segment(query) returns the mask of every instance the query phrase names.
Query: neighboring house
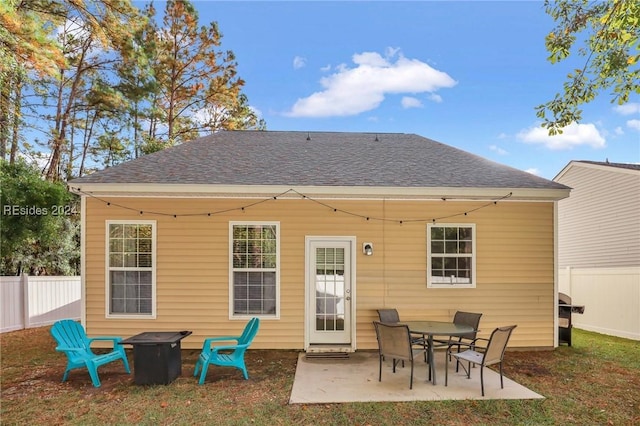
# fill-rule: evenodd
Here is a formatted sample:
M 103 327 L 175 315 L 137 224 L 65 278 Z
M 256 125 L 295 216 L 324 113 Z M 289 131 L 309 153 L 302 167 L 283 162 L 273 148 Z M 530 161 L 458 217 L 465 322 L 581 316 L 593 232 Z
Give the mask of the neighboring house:
M 570 195 L 568 187 L 413 134 L 259 131 L 220 132 L 71 181 L 70 189 L 82 196 L 82 268 L 85 308 L 83 320 L 90 334 L 130 336 L 145 330 L 190 330 L 194 333 L 183 341 L 183 348 L 198 348 L 205 336 L 239 334 L 247 319 L 255 315 L 262 318 L 261 328 L 252 348 L 303 349 L 307 351 L 373 349 L 377 347 L 373 324 L 378 307 L 397 307 L 402 318 L 451 320 L 456 310 L 482 312 L 481 335 L 487 336 L 495 326 L 517 324 L 518 328 L 509 345 L 517 347 L 553 348 L 557 340 L 555 243 L 557 201 Z
M 559 291 L 571 295 L 573 304 L 586 306 L 584 314 L 572 316 L 574 327 L 622 337 L 640 340 L 640 165 L 586 161 L 571 161 L 553 180 L 572 188 L 571 197 L 559 202 Z

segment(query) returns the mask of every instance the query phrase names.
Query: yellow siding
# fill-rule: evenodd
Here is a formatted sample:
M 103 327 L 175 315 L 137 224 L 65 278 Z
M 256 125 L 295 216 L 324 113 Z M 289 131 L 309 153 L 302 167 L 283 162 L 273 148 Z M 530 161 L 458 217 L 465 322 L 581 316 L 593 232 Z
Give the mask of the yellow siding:
M 476 223 L 477 289 L 428 289 L 426 285 L 426 221 L 406 222 L 412 219 L 427 219 L 448 216 L 477 208 L 487 202 L 427 201 L 326 201 L 334 207 L 374 218 L 369 220 L 334 211 L 309 200 L 272 200 L 241 211 L 235 210 L 222 214 L 172 217 L 136 212 L 140 210 L 183 215 L 236 208 L 251 204 L 257 200 L 176 198 L 109 198 L 111 206 L 90 197 L 86 203 L 86 321 L 89 334 L 129 336 L 147 330 L 192 330 L 194 334 L 183 341 L 183 348 L 198 348 L 205 336 L 240 334 L 246 320 L 229 320 L 229 221 L 280 221 L 280 309 L 280 320 L 263 320 L 253 348 L 303 349 L 304 343 L 305 259 L 305 236 L 356 236 L 356 336 L 358 349 L 377 348 L 372 322 L 377 316 L 375 309 L 383 307 L 396 307 L 403 319 L 450 319 L 456 310 L 483 312 L 480 335 L 487 336 L 495 326 L 518 324 L 510 345 L 516 347 L 553 347 L 554 300 L 553 203 L 505 201 L 463 216 L 440 220 L 439 223 Z M 157 236 L 157 318 L 153 320 L 107 319 L 105 315 L 105 224 L 106 220 L 155 220 Z M 363 256 L 360 249 L 363 241 L 374 242 L 374 256 Z M 133 207 L 136 211 L 119 208 L 116 204 Z M 402 224 L 377 218 L 404 220 Z

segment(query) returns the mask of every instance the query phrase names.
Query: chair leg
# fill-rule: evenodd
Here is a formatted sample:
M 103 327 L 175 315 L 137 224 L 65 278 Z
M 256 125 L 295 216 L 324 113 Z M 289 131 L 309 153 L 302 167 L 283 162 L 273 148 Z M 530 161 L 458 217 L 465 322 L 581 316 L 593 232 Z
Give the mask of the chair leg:
M 501 388 L 502 389 L 504 388 L 503 383 L 503 365 L 501 361 L 499 367 L 500 372 L 500 376 Z
M 248 373 L 246 367 L 244 365 L 239 368 L 241 369 L 244 379 L 247 380 L 248 380 Z
M 460 361 L 457 358 L 456 361 L 456 372 L 459 372 Z M 459 345 L 457 345 L 457 352 L 460 353 L 461 351 L 461 346 Z M 471 363 L 468 363 L 468 368 L 471 368 Z M 473 364 L 473 367 L 475 367 L 475 364 Z
M 483 374 L 484 366 L 481 366 L 480 369 L 481 387 L 481 394 L 484 398 L 484 389 L 483 378 Z
M 445 362 L 445 388 L 446 387 L 448 383 L 448 368 L 449 362 Z M 447 349 L 447 353 L 445 355 L 445 361 L 448 356 L 450 358 L 449 352 Z M 431 368 L 429 365 L 429 372 Z
M 411 364 L 411 368 L 410 385 L 410 389 L 412 389 L 413 380 L 413 376 L 414 364 L 412 359 Z
M 202 368 L 198 384 L 200 385 L 204 384 L 208 368 L 209 363 L 203 363 Z
M 87 365 L 86 366 L 92 381 L 93 386 L 96 387 L 100 387 L 101 385 L 97 370 L 97 367 L 92 363 L 87 363 Z
M 381 382 L 382 365 L 384 357 L 385 356 L 380 355 L 379 360 L 379 382 Z
M 125 371 L 129 374 L 131 373 L 128 361 L 126 355 L 124 355 L 123 358 L 123 362 L 125 369 Z
M 466 367 L 462 364 L 460 360 L 456 358 L 457 365 L 456 366 L 456 372 L 458 372 L 458 365 L 462 367 L 465 372 L 467 376 L 467 379 L 470 379 L 470 373 L 471 367 L 470 369 L 471 362 L 467 363 L 470 365 L 467 367 Z

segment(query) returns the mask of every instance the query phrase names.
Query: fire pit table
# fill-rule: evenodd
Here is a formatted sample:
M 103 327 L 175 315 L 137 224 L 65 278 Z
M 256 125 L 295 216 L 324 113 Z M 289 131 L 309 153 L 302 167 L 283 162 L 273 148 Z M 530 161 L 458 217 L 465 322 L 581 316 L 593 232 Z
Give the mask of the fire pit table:
M 180 341 L 193 333 L 190 331 L 174 331 L 172 332 L 144 332 L 121 341 L 120 344 L 129 344 L 133 346 L 134 360 L 134 383 L 140 385 L 145 385 L 168 384 L 175 380 L 181 373 L 181 352 Z

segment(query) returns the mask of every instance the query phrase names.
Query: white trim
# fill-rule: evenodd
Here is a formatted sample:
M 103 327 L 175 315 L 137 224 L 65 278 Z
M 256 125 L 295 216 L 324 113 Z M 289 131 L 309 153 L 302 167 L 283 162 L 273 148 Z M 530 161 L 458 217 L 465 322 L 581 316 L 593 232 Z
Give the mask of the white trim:
M 105 318 L 112 319 L 134 319 L 143 320 L 156 319 L 157 311 L 157 282 L 156 278 L 157 264 L 157 220 L 106 220 L 105 223 Z M 152 229 L 152 300 L 151 314 L 112 314 L 109 309 L 111 296 L 110 291 L 109 271 L 110 273 L 109 258 L 110 251 L 109 242 L 109 226 L 112 224 L 146 224 L 151 225 Z
M 82 195 L 80 198 L 81 205 L 80 218 L 81 223 L 80 236 L 80 269 L 81 291 L 81 322 L 85 329 L 87 325 L 86 320 L 86 275 L 87 271 L 86 264 L 86 228 L 87 230 L 86 221 L 86 196 Z
M 571 168 L 576 167 L 586 168 L 591 169 L 595 169 L 608 172 L 613 173 L 629 174 L 640 175 L 640 171 L 628 168 L 618 167 L 614 164 L 596 164 L 573 160 L 572 159 L 552 180 L 558 183 L 562 178 Z
M 476 267 L 477 259 L 476 242 L 477 238 L 476 225 L 475 223 L 428 223 L 426 231 L 427 272 L 426 270 L 427 282 L 427 288 L 448 289 L 475 288 L 477 287 L 477 280 Z M 463 227 L 472 229 L 472 247 L 471 260 L 472 264 L 471 269 L 471 274 L 472 278 L 471 283 L 440 283 L 432 281 L 431 271 L 432 263 L 431 240 L 431 230 L 433 227 L 458 228 Z
M 309 317 L 312 313 L 312 309 L 309 304 L 311 299 L 309 292 L 311 283 L 310 278 L 311 274 L 309 269 L 310 265 L 310 249 L 312 242 L 339 242 L 343 243 L 346 242 L 350 244 L 349 263 L 350 261 L 350 275 L 349 273 L 351 297 L 349 308 L 350 322 L 350 345 L 348 348 L 351 352 L 355 352 L 357 348 L 357 340 L 356 326 L 357 320 L 356 316 L 357 308 L 356 290 L 357 286 L 357 266 L 356 262 L 358 250 L 356 248 L 357 237 L 353 236 L 315 236 L 305 236 L 305 254 L 304 258 L 305 264 L 305 282 L 304 337 L 304 350 L 309 351 L 311 346 L 310 337 L 310 319 Z M 315 311 L 312 316 L 315 318 Z M 320 348 L 319 352 L 324 351 Z
M 245 320 L 254 317 L 258 317 L 265 320 L 279 320 L 281 308 L 280 299 L 280 278 L 281 272 L 280 239 L 281 227 L 279 221 L 229 221 L 228 253 L 229 269 L 229 277 L 228 281 L 229 289 L 229 299 L 228 314 L 230 320 Z M 234 315 L 234 310 L 233 275 L 234 271 L 233 262 L 233 229 L 234 225 L 261 225 L 272 225 L 276 226 L 276 266 L 275 270 L 276 276 L 276 311 L 275 315 L 269 315 L 265 314 L 261 315 L 250 314 L 246 315 Z M 255 269 L 259 271 L 262 269 Z
M 391 199 L 409 199 L 432 200 L 445 198 L 449 199 L 472 200 L 495 200 L 511 193 L 510 200 L 537 200 L 546 201 L 563 199 L 569 196 L 569 189 L 538 188 L 479 188 L 467 187 L 463 188 L 443 187 L 380 187 L 358 186 L 295 186 L 269 185 L 220 185 L 198 184 L 150 184 L 132 183 L 128 184 L 116 183 L 88 183 L 82 184 L 70 185 L 70 190 L 75 193 L 92 195 L 97 197 L 106 196 L 169 196 L 176 195 L 184 197 L 221 197 L 225 198 L 274 196 L 294 189 L 302 194 L 315 197 L 342 198 L 351 199 L 355 198 L 364 199 L 378 198 Z M 286 193 L 280 198 L 301 198 L 297 193 Z
M 553 304 L 553 316 L 554 314 L 553 323 L 554 347 L 559 347 L 559 309 L 558 304 L 559 282 L 559 272 L 558 268 L 559 260 L 559 234 L 558 230 L 559 218 L 558 200 L 554 204 L 553 216 L 554 220 L 554 235 L 553 248 L 554 252 L 553 256 L 554 262 L 554 286 L 553 293 L 554 297 Z

